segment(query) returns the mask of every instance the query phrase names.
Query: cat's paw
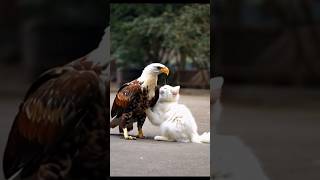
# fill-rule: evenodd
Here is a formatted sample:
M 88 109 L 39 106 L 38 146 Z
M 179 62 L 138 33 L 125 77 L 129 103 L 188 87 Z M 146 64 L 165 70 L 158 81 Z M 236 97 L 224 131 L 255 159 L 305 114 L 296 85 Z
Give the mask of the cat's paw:
M 163 136 L 155 136 L 154 139 L 155 140 L 159 141 L 159 140 L 163 139 L 161 137 Z
M 154 140 L 161 141 L 174 141 L 172 140 L 171 140 L 168 138 L 164 136 L 156 136 L 155 135 Z
M 192 139 L 191 142 L 194 143 L 203 143 L 198 139 Z

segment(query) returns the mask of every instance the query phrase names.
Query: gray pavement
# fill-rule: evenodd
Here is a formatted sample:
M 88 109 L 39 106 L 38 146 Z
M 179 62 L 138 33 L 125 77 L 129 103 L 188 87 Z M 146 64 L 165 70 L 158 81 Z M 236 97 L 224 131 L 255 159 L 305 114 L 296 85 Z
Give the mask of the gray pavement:
M 219 173 L 226 174 L 233 172 L 240 172 L 235 169 L 242 169 L 244 172 L 245 167 L 251 167 L 250 162 L 235 156 L 243 156 L 240 152 L 245 147 L 253 155 L 259 170 L 271 180 L 319 180 L 320 176 L 319 172 L 320 168 L 320 113 L 319 109 L 320 105 L 320 93 L 319 89 L 305 89 L 265 88 L 246 87 L 244 88 L 236 87 L 225 87 L 222 102 L 224 107 L 222 112 L 221 119 L 217 125 L 217 133 L 222 137 L 214 146 L 214 155 L 226 156 L 231 154 L 235 157 L 229 163 L 228 167 L 218 167 L 220 162 L 214 161 L 216 169 L 223 169 L 226 171 Z M 253 178 L 242 178 L 242 175 L 234 173 L 226 179 L 252 180 L 261 179 Z M 251 175 L 255 174 L 256 167 L 247 172 Z M 231 144 L 231 137 L 235 138 L 240 141 Z
M 159 133 L 158 127 L 152 126 L 147 120 L 144 127 L 144 128 L 147 139 L 134 141 L 126 141 L 115 135 L 111 135 L 110 139 L 111 157 L 110 161 L 111 165 L 111 175 L 176 175 L 209 176 L 209 165 L 210 161 L 209 150 L 210 145 L 206 144 L 188 144 L 182 143 L 156 142 L 151 138 Z M 15 116 L 18 110 L 18 107 L 22 99 L 27 88 L 23 86 L 19 88 L 16 86 L 22 83 L 13 83 L 12 88 L 0 87 L 0 162 L 0 180 L 4 180 L 2 169 L 2 157 L 8 134 Z M 209 131 L 210 127 L 209 122 L 209 93 L 204 91 L 203 95 L 194 97 L 190 96 L 185 97 L 181 97 L 182 102 L 186 103 L 191 109 L 196 117 L 199 128 L 199 132 Z M 118 130 L 113 130 L 111 133 L 117 134 Z M 113 92 L 111 96 L 112 101 L 114 97 L 114 93 Z M 193 105 L 193 101 L 197 103 L 197 106 Z M 134 134 L 136 134 L 136 126 L 135 128 Z M 192 92 L 188 92 L 185 94 L 189 94 Z
M 140 139 L 133 141 L 128 141 L 119 136 L 118 128 L 111 129 L 110 142 L 110 175 L 113 176 L 210 176 L 210 144 L 205 144 L 185 143 L 154 141 L 153 137 L 160 134 L 159 127 L 153 126 L 147 119 L 143 127 L 143 128 L 146 139 Z M 201 95 L 186 95 L 187 93 L 180 96 L 180 102 L 186 104 L 191 110 L 197 122 L 199 133 L 210 131 L 210 112 L 209 93 L 204 93 Z M 133 135 L 137 134 L 136 126 L 135 124 L 134 129 L 135 130 L 128 133 Z M 116 93 L 111 93 L 111 106 Z
M 215 180 L 269 180 L 264 171 L 258 158 L 246 144 L 239 138 L 235 136 L 216 135 L 213 142 L 214 147 L 211 155 L 213 160 L 211 165 L 212 169 L 211 173 L 215 176 Z
M 244 89 L 237 87 L 225 87 L 222 102 L 224 106 L 221 119 L 217 127 L 218 133 L 221 137 L 220 144 L 212 144 L 217 146 L 215 153 L 223 160 L 230 160 L 229 164 L 240 167 L 248 164 L 242 156 L 236 163 L 236 157 L 227 159 L 228 155 L 236 155 L 237 151 L 251 152 L 254 158 L 265 175 L 271 180 L 299 180 L 303 179 L 314 180 L 320 180 L 320 131 L 319 90 L 303 91 L 294 91 L 271 89 L 262 89 L 262 94 L 252 87 Z M 131 176 L 136 175 L 199 175 L 209 176 L 209 144 L 189 144 L 170 142 L 157 142 L 152 140 L 152 136 L 159 134 L 159 129 L 146 121 L 144 128 L 147 139 L 134 141 L 125 141 L 117 135 L 112 135 L 118 133 L 117 129 L 112 130 L 110 140 L 111 160 L 111 176 L 123 175 Z M 24 88 L 13 88 L 18 91 L 13 94 L 6 90 L 0 96 L 0 158 L 2 162 L 2 158 L 3 150 L 11 124 L 18 109 L 19 104 L 24 94 Z M 200 133 L 209 130 L 209 96 L 207 92 L 202 95 L 192 95 L 192 92 L 181 96 L 181 102 L 189 106 L 197 119 Z M 2 171 L 2 164 L 0 162 L 0 180 L 4 179 Z M 110 99 L 114 98 L 113 92 Z M 221 153 L 217 153 L 218 149 Z M 131 133 L 136 134 L 136 131 Z

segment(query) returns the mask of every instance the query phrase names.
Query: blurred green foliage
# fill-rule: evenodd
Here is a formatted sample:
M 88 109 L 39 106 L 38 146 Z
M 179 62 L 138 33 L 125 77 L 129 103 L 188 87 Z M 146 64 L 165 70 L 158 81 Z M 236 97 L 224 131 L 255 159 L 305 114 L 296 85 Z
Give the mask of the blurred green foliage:
M 204 4 L 145 4 L 141 5 L 129 4 L 111 4 L 111 50 L 112 56 L 116 59 L 119 66 L 123 68 L 130 68 L 140 67 L 151 62 L 160 62 L 173 65 L 177 68 L 184 69 L 189 65 L 198 68 L 209 68 L 210 62 L 209 58 L 210 52 L 210 4 Z

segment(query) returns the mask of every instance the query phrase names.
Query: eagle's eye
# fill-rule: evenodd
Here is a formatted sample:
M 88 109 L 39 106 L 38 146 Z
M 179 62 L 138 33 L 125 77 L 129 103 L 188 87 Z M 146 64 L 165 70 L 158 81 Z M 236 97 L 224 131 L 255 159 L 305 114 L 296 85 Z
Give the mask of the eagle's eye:
M 159 71 L 162 67 L 161 66 L 157 66 L 157 68 Z

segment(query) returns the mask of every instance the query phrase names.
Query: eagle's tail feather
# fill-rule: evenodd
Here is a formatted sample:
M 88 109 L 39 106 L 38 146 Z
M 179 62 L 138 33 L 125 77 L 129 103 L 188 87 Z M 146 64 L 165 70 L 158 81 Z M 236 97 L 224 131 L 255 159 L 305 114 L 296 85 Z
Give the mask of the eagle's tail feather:
M 119 131 L 121 133 L 123 133 L 123 129 L 118 125 L 120 125 L 121 119 L 117 117 L 115 117 L 115 118 L 111 120 L 110 124 L 110 128 L 114 128 L 118 126 L 119 126 Z M 127 125 L 127 130 L 129 131 L 133 130 L 133 123 L 131 123 Z
M 115 117 L 115 118 L 111 120 L 110 124 L 110 128 L 114 128 L 118 126 L 119 126 L 120 122 L 120 118 Z

